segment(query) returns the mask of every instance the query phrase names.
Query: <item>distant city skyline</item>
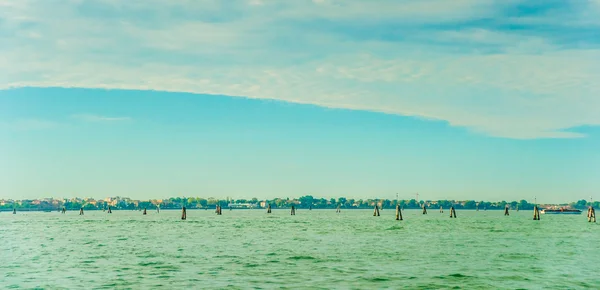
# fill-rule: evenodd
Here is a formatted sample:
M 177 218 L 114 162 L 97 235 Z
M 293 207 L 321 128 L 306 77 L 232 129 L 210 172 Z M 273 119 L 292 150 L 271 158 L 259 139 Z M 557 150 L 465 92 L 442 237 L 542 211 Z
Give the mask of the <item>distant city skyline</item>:
M 425 199 L 525 200 L 552 203 L 600 197 L 600 37 L 599 1 L 501 1 L 486 0 L 362 1 L 357 0 L 269 1 L 154 1 L 150 4 L 133 1 L 0 1 L 0 198 L 127 196 L 148 199 L 176 196 L 253 197 L 312 196 L 362 198 L 412 198 L 417 192 Z

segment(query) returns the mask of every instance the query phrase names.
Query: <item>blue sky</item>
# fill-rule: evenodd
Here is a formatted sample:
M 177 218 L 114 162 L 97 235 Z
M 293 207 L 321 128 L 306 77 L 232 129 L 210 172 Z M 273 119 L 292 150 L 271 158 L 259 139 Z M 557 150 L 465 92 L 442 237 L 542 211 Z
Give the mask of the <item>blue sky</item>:
M 251 197 L 297 196 L 310 193 L 318 196 L 394 197 L 396 192 L 409 198 L 419 191 L 423 198 L 530 199 L 534 196 L 551 202 L 587 198 L 600 190 L 596 175 L 599 163 L 600 83 L 600 1 L 436 0 L 410 1 L 260 1 L 0 1 L 0 177 L 0 198 L 121 195 L 142 198 L 188 195 Z

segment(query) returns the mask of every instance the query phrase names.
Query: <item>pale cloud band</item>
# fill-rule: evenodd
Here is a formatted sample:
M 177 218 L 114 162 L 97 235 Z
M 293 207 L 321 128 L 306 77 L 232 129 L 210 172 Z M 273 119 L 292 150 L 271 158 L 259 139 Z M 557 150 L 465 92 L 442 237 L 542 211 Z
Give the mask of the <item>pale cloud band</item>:
M 58 5 L 49 1 L 0 1 L 0 88 L 35 86 L 141 89 L 214 94 L 278 100 L 331 107 L 373 111 L 443 120 L 454 126 L 461 126 L 488 135 L 515 138 L 553 138 L 581 136 L 564 129 L 586 125 L 600 125 L 600 17 L 600 3 L 596 1 L 555 1 L 539 2 L 508 0 L 339 1 L 65 1 Z M 89 121 L 124 121 L 125 117 L 87 116 L 79 119 Z
M 88 122 L 111 122 L 128 121 L 132 119 L 129 117 L 113 117 L 97 115 L 89 114 L 76 114 L 71 116 L 72 118 Z

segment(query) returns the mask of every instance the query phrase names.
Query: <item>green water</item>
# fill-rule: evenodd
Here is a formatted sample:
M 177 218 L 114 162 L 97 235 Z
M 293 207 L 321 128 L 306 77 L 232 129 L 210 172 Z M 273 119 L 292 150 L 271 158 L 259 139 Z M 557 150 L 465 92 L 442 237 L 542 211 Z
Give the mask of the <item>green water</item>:
M 448 211 L 442 214 L 432 209 L 427 216 L 416 210 L 404 212 L 405 221 L 394 221 L 394 210 L 383 210 L 380 217 L 373 217 L 370 210 L 345 210 L 338 214 L 333 210 L 298 210 L 296 216 L 290 216 L 288 210 L 275 210 L 269 215 L 262 210 L 224 210 L 222 216 L 215 215 L 213 211 L 189 210 L 187 221 L 180 220 L 180 211 L 165 211 L 158 213 L 151 211 L 144 217 L 140 211 L 115 211 L 111 214 L 89 211 L 82 217 L 76 211 L 65 214 L 36 212 L 0 213 L 0 288 L 92 289 L 219 288 L 245 289 L 298 288 L 346 289 L 453 288 L 559 289 L 600 288 L 600 224 L 588 223 L 585 215 L 542 215 L 542 221 L 532 221 L 532 212 L 513 212 L 506 218 L 501 211 L 457 211 L 458 219 L 450 219 Z

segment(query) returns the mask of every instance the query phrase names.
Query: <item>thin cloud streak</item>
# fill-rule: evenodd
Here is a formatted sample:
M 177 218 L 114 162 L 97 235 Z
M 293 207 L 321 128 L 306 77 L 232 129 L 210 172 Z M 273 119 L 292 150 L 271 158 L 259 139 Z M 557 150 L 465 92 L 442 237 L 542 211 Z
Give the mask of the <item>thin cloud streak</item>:
M 71 116 L 72 118 L 88 122 L 114 122 L 129 121 L 133 119 L 129 117 L 113 117 L 97 115 L 89 114 L 76 114 Z

